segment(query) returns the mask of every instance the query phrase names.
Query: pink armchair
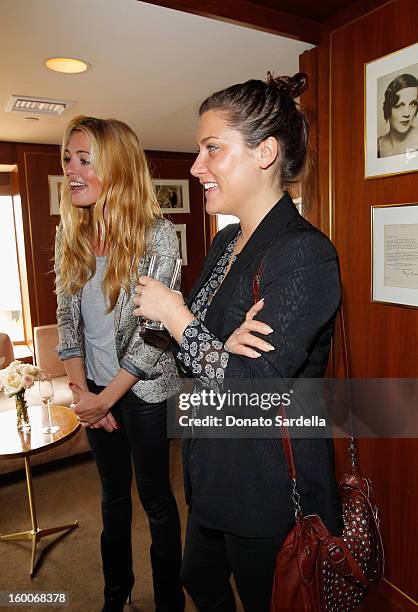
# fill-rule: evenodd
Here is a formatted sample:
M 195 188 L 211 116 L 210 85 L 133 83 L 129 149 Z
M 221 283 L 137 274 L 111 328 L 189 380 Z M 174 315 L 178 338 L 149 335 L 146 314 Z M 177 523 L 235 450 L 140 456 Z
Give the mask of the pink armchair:
M 73 400 L 71 391 L 68 386 L 68 380 L 63 363 L 58 357 L 55 351 L 58 341 L 57 324 L 45 325 L 34 328 L 34 345 L 36 365 L 40 367 L 45 374 L 49 374 L 53 377 L 54 395 L 54 403 L 65 406 L 70 406 Z
M 57 325 L 46 325 L 34 328 L 34 343 L 36 363 L 45 373 L 51 374 L 53 378 L 54 394 L 53 404 L 70 406 L 72 399 L 72 394 L 68 386 L 68 381 L 63 364 L 54 352 L 58 342 Z M 88 451 L 89 447 L 84 429 L 81 429 L 76 435 L 65 443 L 49 451 L 33 455 L 30 461 L 33 465 L 50 462 L 65 457 Z M 1 368 L 6 367 L 13 359 L 13 347 L 8 336 L 0 333 L 0 358 L 5 357 L 5 364 Z M 11 472 L 23 468 L 23 459 L 11 459 L 0 462 L 0 474 Z M 37 382 L 33 387 L 26 392 L 25 396 L 29 405 L 38 405 L 40 401 Z M 14 399 L 0 394 L 0 411 L 14 407 Z M 7 340 L 2 337 L 6 336 Z
M 0 333 L 0 369 L 6 368 L 14 359 L 13 345 L 8 335 L 4 333 Z

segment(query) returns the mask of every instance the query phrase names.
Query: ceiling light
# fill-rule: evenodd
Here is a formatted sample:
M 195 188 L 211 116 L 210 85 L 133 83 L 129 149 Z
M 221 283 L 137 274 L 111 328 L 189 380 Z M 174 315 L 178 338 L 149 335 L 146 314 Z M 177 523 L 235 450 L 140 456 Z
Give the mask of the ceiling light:
M 57 57 L 52 57 L 54 58 L 49 58 L 45 61 L 46 67 L 53 71 L 70 74 L 75 74 L 84 72 L 88 70 L 91 66 L 90 64 L 82 60 L 77 59 L 73 58 Z

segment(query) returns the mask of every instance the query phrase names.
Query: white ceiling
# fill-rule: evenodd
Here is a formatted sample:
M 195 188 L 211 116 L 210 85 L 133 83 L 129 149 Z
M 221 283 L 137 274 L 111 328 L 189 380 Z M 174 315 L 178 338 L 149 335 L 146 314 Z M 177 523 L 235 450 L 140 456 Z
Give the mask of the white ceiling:
M 298 56 L 313 45 L 254 30 L 132 0 L 6 0 L 1 6 L 0 37 L 0 140 L 59 144 L 68 119 L 80 114 L 104 117 L 115 117 L 128 123 L 138 134 L 144 147 L 151 150 L 194 151 L 197 106 L 207 95 L 223 87 L 252 78 L 264 78 L 268 69 L 282 75 L 298 72 Z M 24 121 L 25 114 L 3 112 L 9 97 L 14 94 L 73 100 L 77 104 L 61 117 L 41 117 L 39 122 Z M 92 65 L 91 71 L 80 75 L 65 75 L 52 72 L 44 67 L 44 59 L 52 56 L 66 56 L 84 59 Z

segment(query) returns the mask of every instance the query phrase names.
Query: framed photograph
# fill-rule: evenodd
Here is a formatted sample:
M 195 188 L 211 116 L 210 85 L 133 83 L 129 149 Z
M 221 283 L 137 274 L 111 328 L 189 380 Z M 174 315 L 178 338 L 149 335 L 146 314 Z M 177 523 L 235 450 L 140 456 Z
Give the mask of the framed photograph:
M 170 214 L 183 213 L 190 213 L 189 192 L 189 180 L 160 179 L 156 179 L 152 181 L 156 192 L 158 201 L 163 211 Z
M 418 43 L 365 64 L 365 178 L 381 177 L 418 170 Z
M 50 215 L 60 215 L 60 204 L 61 190 L 65 177 L 56 175 L 49 175 L 48 178 L 49 183 L 50 205 Z
M 398 204 L 378 206 L 372 206 L 371 210 L 372 244 L 372 301 L 418 308 L 418 203 L 412 204 Z
M 178 224 L 174 225 L 177 236 L 179 243 L 179 248 L 180 256 L 182 260 L 182 266 L 188 265 L 187 256 L 187 249 L 186 228 L 186 224 Z

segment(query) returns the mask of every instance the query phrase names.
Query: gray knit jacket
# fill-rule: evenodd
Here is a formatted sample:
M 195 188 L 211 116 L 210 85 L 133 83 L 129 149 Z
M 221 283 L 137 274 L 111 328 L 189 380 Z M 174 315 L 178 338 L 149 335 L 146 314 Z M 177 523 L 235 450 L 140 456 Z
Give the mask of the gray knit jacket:
M 142 400 L 152 403 L 160 402 L 174 395 L 181 387 L 180 378 L 171 351 L 158 348 L 145 343 L 141 333 L 140 320 L 132 314 L 135 307 L 132 299 L 135 294 L 134 290 L 139 276 L 146 274 L 151 255 L 155 253 L 178 257 L 178 241 L 173 224 L 165 219 L 157 219 L 153 229 L 147 232 L 145 253 L 139 263 L 138 274 L 131 277 L 129 295 L 122 288 L 113 311 L 116 349 L 120 367 L 140 379 L 131 389 Z M 85 358 L 83 323 L 81 312 L 81 290 L 74 294 L 69 293 L 61 288 L 60 273 L 60 265 L 62 254 L 62 242 L 63 228 L 61 223 L 57 228 L 55 244 L 55 267 L 57 299 L 58 303 L 57 314 L 59 341 L 57 353 L 61 360 L 77 357 Z

